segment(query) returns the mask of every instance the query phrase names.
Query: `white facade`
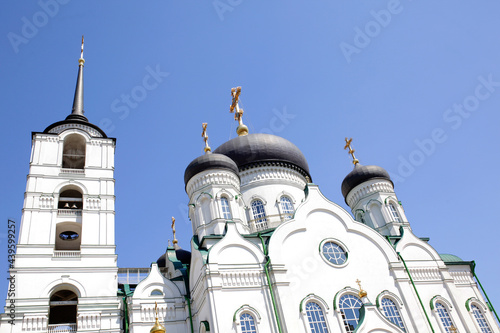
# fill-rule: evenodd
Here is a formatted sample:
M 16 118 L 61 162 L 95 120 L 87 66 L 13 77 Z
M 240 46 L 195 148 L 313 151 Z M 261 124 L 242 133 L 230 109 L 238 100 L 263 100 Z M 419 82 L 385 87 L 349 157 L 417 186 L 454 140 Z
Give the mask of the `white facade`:
M 83 79 L 79 73 L 74 112 L 64 121 L 51 125 L 42 133 L 34 133 L 30 165 L 15 264 L 10 273 L 16 276 L 17 293 L 6 299 L 5 313 L 0 316 L 0 332 L 117 332 L 148 333 L 157 317 L 168 333 L 201 332 L 240 333 L 403 332 L 500 332 L 497 321 L 474 279 L 473 264 L 451 255 L 439 255 L 426 240 L 415 237 L 389 178 L 370 177 L 352 185 L 345 197 L 353 215 L 323 196 L 318 186 L 311 182 L 307 164 L 301 152 L 286 140 L 269 135 L 233 139 L 242 150 L 205 155 L 207 164 L 185 179 L 193 231 L 190 253 L 175 246 L 167 249 L 161 263 L 153 263 L 150 269 L 124 269 L 127 279 L 120 281 L 115 250 L 114 141 L 83 117 Z M 17 306 L 11 318 L 9 306 L 13 300 Z M 247 157 L 244 151 L 255 147 Z

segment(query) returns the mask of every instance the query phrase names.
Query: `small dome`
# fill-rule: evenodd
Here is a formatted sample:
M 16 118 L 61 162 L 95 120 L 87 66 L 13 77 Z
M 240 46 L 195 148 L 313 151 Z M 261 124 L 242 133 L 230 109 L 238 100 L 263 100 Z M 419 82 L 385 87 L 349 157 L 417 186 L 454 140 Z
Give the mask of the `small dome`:
M 438 254 L 445 263 L 454 262 L 463 262 L 463 260 L 459 257 L 455 255 L 451 254 Z
M 381 167 L 372 165 L 364 166 L 358 163 L 354 168 L 344 179 L 341 186 L 342 195 L 344 196 L 344 199 L 346 199 L 348 194 L 353 188 L 362 183 L 372 179 L 385 179 L 393 184 L 387 171 Z
M 166 255 L 165 253 L 159 257 L 156 261 L 157 264 L 159 268 L 163 268 L 166 267 Z
M 176 254 L 176 258 L 183 264 L 190 264 L 191 258 L 191 252 L 180 248 L 175 250 Z
M 287 163 L 297 167 L 299 172 L 310 178 L 308 163 L 301 151 L 291 142 L 283 138 L 274 135 L 258 133 L 243 136 L 239 136 L 219 146 L 214 152 L 220 154 L 226 155 L 236 163 L 240 170 L 255 164 L 270 162 Z
M 224 169 L 232 171 L 238 175 L 238 167 L 235 162 L 228 157 L 224 155 L 215 153 L 210 153 L 200 156 L 191 162 L 188 166 L 185 171 L 184 178 L 185 186 L 192 177 L 201 172 L 210 169 Z

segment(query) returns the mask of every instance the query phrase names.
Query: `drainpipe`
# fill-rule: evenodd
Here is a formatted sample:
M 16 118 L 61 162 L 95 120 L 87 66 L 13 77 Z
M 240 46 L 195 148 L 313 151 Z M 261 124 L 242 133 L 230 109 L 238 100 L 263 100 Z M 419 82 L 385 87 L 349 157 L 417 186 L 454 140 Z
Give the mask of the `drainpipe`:
M 127 333 L 129 332 L 129 325 L 128 310 L 127 297 L 126 294 L 123 298 L 124 310 L 125 321 L 124 326 L 124 332 Z
M 281 326 L 281 322 L 279 316 L 275 298 L 269 272 L 269 266 L 271 261 L 269 256 L 268 255 L 268 251 L 263 238 L 262 239 L 261 233 L 258 233 L 258 236 L 261 240 L 264 252 L 267 261 L 264 266 L 270 293 L 272 300 L 275 315 L 276 321 L 278 328 L 278 332 L 281 333 L 283 332 Z
M 472 267 L 473 276 L 474 276 L 487 300 L 488 307 L 495 315 L 498 322 L 500 323 L 500 320 L 490 300 L 481 284 L 475 272 L 475 263 L 476 262 L 472 261 L 473 264 L 471 265 Z
M 187 296 L 185 296 L 185 300 L 186 300 L 188 305 L 189 315 L 190 323 L 191 333 L 194 333 L 194 330 L 192 317 L 191 302 L 189 297 Z
M 399 257 L 402 261 L 404 265 L 406 271 L 410 279 L 412 285 L 415 291 L 421 306 L 423 310 L 427 320 L 432 332 L 435 333 L 435 332 L 432 325 L 424 306 L 419 294 L 417 290 L 414 282 L 412 278 L 409 270 L 403 258 L 399 252 L 397 252 L 397 253 Z

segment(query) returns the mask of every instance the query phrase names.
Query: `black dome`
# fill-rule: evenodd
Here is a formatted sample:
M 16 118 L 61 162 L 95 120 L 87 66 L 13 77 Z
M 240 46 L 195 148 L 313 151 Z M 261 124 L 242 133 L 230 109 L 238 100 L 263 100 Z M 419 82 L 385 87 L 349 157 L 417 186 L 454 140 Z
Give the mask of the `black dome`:
M 185 171 L 184 178 L 185 185 L 187 185 L 188 181 L 194 176 L 200 172 L 209 169 L 224 169 L 232 171 L 238 175 L 238 167 L 235 162 L 228 157 L 224 155 L 215 153 L 210 153 L 200 156 L 191 162 L 188 166 Z
M 161 268 L 166 267 L 166 255 L 165 253 L 159 257 L 156 261 L 157 265 Z
M 180 248 L 175 250 L 176 254 L 176 258 L 183 264 L 190 264 L 191 258 L 191 252 Z
M 234 161 L 241 170 L 252 165 L 264 162 L 275 162 L 288 163 L 296 166 L 303 175 L 310 178 L 308 163 L 301 151 L 291 142 L 283 138 L 274 135 L 258 133 L 259 134 L 251 134 L 244 136 L 239 136 L 219 146 L 214 152 L 220 154 L 226 155 Z
M 345 200 L 351 190 L 358 185 L 366 181 L 373 179 L 384 179 L 391 182 L 393 184 L 387 171 L 379 166 L 372 165 L 364 166 L 358 163 L 354 168 L 344 179 L 341 186 L 342 195 L 343 195 Z

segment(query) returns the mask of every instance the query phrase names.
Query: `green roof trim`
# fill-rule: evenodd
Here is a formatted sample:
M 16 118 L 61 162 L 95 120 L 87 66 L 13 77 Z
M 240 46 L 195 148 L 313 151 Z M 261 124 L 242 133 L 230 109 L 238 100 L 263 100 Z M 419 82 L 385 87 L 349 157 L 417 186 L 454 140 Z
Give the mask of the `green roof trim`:
M 201 327 L 202 323 L 205 328 L 205 331 L 209 332 L 210 330 L 210 326 L 208 321 L 201 321 L 200 324 Z
M 363 304 L 359 310 L 359 318 L 358 323 L 355 330 L 354 329 L 354 333 L 356 333 L 361 326 L 365 318 L 365 312 L 366 312 L 365 308 L 365 304 Z
M 311 296 L 313 296 L 318 299 L 322 301 L 328 307 L 327 303 L 322 298 L 317 295 L 313 293 L 311 293 L 309 294 L 301 300 L 299 308 L 299 311 L 302 312 L 303 310 L 303 304 L 305 300 Z
M 445 263 L 452 262 L 465 262 L 462 259 L 455 255 L 451 254 L 438 254 Z
M 259 320 L 261 318 L 260 315 L 256 309 L 252 307 L 247 304 L 245 304 L 236 310 L 233 316 L 233 322 L 236 322 L 236 316 L 237 314 L 241 309 L 246 307 L 247 308 L 251 310 L 256 314 L 257 314 Z
M 347 286 L 337 292 L 334 297 L 334 310 L 337 310 L 337 303 L 338 295 L 343 292 L 349 289 L 354 289 L 352 288 L 353 287 Z

